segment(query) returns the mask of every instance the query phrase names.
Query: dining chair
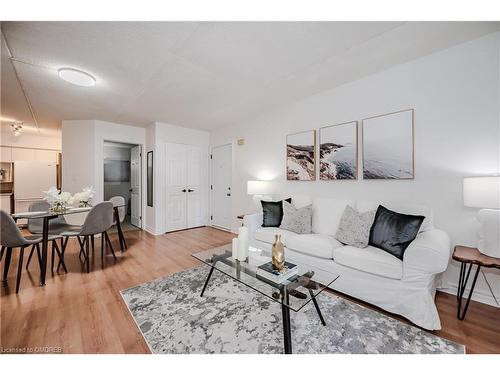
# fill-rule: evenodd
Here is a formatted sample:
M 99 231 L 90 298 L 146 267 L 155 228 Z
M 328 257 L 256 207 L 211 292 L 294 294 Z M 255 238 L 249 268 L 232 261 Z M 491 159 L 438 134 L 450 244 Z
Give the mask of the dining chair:
M 81 237 L 84 239 L 80 243 L 80 251 L 83 252 L 86 265 L 87 272 L 90 272 L 90 254 L 89 252 L 91 241 L 93 250 L 93 244 L 92 237 L 101 233 L 101 264 L 104 265 L 104 258 L 105 242 L 109 247 L 116 262 L 116 256 L 107 232 L 113 224 L 113 204 L 107 200 L 96 205 L 89 211 L 81 228 L 79 231 L 72 231 L 62 232 L 61 235 L 65 237 L 62 253 L 64 258 L 64 254 L 69 237 Z
M 58 215 L 57 217 L 49 221 L 49 227 L 48 231 L 49 235 L 58 235 L 65 231 L 78 231 L 82 226 L 69 225 L 66 221 L 63 215 Z M 51 269 L 53 273 L 55 253 L 56 251 L 60 260 L 58 264 L 57 270 L 58 272 L 61 265 L 67 274 L 67 269 L 64 260 L 62 250 L 64 246 L 64 237 L 60 236 L 52 240 Z M 35 235 L 43 233 L 43 219 L 39 218 L 29 218 L 27 227 L 29 232 Z M 49 211 L 50 207 L 49 203 L 43 200 L 37 201 L 31 203 L 28 210 L 29 212 L 42 211 Z M 35 249 L 32 248 L 27 261 L 26 268 L 28 269 L 30 263 Z M 60 239 L 60 249 L 57 244 L 56 239 Z
M 127 247 L 127 246 L 123 233 L 121 226 L 121 223 L 124 221 L 126 214 L 125 198 L 121 196 L 113 196 L 108 200 L 113 203 L 114 210 L 118 210 L 118 214 L 119 222 L 117 222 L 114 214 L 113 219 L 113 225 L 116 225 L 118 233 L 121 251 L 123 252 Z
M 68 224 L 65 219 L 64 215 L 58 215 L 57 217 L 49 221 L 49 234 L 59 234 L 63 232 L 70 231 L 77 231 L 81 229 L 81 226 L 73 225 Z M 43 219 L 31 218 L 28 221 L 28 229 L 30 233 L 35 234 L 43 234 Z M 49 211 L 50 207 L 49 203 L 43 200 L 37 201 L 31 203 L 28 210 L 29 212 L 40 211 Z
M 1 224 L 0 237 L 0 243 L 2 247 L 2 258 L 5 249 L 5 260 L 2 281 L 6 281 L 10 265 L 13 248 L 20 248 L 16 287 L 16 294 L 19 290 L 23 263 L 24 252 L 25 248 L 32 246 L 32 250 L 37 250 L 40 269 L 42 268 L 39 244 L 43 241 L 41 236 L 32 236 L 24 237 L 18 227 L 15 221 L 9 214 L 2 210 L 0 210 L 0 220 Z M 55 240 L 61 236 L 49 236 L 49 240 Z

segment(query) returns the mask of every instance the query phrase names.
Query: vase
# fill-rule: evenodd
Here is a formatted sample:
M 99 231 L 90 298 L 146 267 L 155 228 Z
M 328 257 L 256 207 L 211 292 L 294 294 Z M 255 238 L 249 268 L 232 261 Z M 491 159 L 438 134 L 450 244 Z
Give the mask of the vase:
M 88 202 L 90 201 L 80 201 L 79 203 L 79 207 L 82 208 L 91 207 L 90 203 Z
M 50 211 L 54 213 L 59 213 L 57 214 L 64 213 L 66 210 L 66 206 L 64 203 L 60 202 L 56 202 L 50 207 Z
M 275 235 L 275 241 L 273 245 L 272 246 L 272 262 L 273 268 L 274 268 L 279 271 L 283 271 L 285 263 L 284 250 L 284 245 L 281 241 L 281 235 L 276 234 L 278 235 Z

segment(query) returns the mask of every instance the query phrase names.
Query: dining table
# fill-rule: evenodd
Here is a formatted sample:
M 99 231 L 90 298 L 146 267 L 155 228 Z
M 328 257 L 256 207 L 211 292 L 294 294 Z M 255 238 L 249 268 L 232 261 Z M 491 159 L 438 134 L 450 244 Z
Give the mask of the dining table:
M 82 213 L 88 212 L 93 208 L 90 206 L 88 207 L 80 207 L 68 208 L 59 212 L 49 210 L 47 211 L 34 211 L 15 213 L 11 215 L 16 222 L 20 219 L 42 219 L 43 224 L 42 227 L 42 245 L 40 283 L 41 287 L 45 285 L 47 265 L 48 244 L 49 232 L 49 221 L 60 216 L 72 215 Z M 121 227 L 119 216 L 119 208 L 127 206 L 125 205 L 117 205 L 113 207 L 114 209 L 114 216 L 120 243 L 121 246 L 126 248 L 126 244 Z

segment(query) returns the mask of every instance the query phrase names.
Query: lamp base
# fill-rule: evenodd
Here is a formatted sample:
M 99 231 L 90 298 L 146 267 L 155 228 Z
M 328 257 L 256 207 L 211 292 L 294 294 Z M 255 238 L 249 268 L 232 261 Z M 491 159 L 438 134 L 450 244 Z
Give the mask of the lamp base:
M 481 225 L 481 227 L 478 232 L 478 236 L 479 238 L 477 247 L 480 252 L 490 257 L 500 258 L 500 210 L 492 209 L 482 209 L 478 212 L 477 219 Z

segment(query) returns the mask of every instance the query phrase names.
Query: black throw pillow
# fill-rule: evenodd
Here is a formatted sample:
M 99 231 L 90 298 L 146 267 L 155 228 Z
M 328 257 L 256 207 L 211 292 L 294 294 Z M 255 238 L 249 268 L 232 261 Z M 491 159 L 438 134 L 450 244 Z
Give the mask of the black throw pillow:
M 263 212 L 263 222 L 262 227 L 279 227 L 281 224 L 283 213 L 282 200 L 273 202 L 267 201 L 261 201 Z M 291 204 L 291 197 L 285 200 Z
M 425 218 L 424 216 L 420 216 L 403 214 L 392 211 L 380 205 L 377 210 L 374 221 L 370 231 L 369 245 L 375 246 L 384 250 L 402 260 L 405 250 L 417 235 L 421 225 Z

